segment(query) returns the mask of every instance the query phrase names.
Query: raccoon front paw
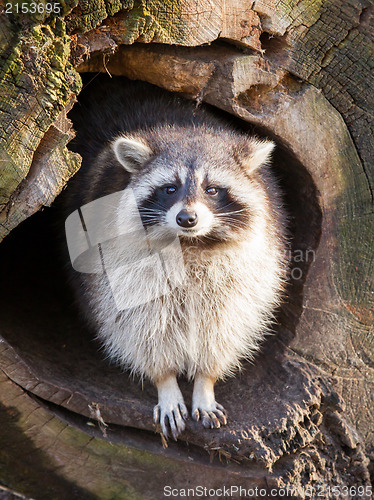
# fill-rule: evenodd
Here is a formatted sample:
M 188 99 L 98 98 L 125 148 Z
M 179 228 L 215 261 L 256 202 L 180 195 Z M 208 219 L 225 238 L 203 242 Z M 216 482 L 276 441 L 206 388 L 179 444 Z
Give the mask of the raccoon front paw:
M 160 424 L 163 435 L 167 437 L 171 434 L 176 442 L 178 436 L 184 431 L 185 427 L 185 421 L 188 416 L 188 412 L 186 407 L 183 402 L 177 402 L 169 404 L 165 405 L 160 403 L 155 406 L 153 415 L 155 425 Z
M 202 424 L 205 428 L 219 428 L 223 425 L 227 425 L 227 415 L 226 411 L 223 406 L 214 401 L 214 403 L 208 406 L 194 408 L 192 412 L 192 418 L 196 421 L 201 420 Z
M 185 430 L 185 420 L 188 416 L 188 412 L 184 402 L 183 396 L 178 386 L 177 380 L 175 375 L 171 374 L 157 381 L 156 384 L 158 391 L 158 403 L 154 408 L 154 423 L 160 425 L 163 434 L 166 438 L 171 434 L 174 440 Z
M 198 373 L 195 378 L 192 402 L 192 418 L 197 421 L 201 419 L 202 425 L 206 428 L 218 428 L 227 424 L 227 416 L 226 411 L 223 406 L 219 404 L 215 401 L 214 388 L 214 377 L 203 375 L 202 373 Z

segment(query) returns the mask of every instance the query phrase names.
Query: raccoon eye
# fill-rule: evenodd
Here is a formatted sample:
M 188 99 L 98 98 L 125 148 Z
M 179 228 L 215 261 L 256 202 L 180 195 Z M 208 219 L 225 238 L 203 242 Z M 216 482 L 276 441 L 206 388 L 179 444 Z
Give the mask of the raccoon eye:
M 205 193 L 211 196 L 214 196 L 218 194 L 218 189 L 219 188 L 211 186 L 213 187 L 210 187 L 206 188 Z
M 168 186 L 166 186 L 162 189 L 164 190 L 166 194 L 173 194 L 175 193 L 177 189 L 176 186 L 172 185 Z

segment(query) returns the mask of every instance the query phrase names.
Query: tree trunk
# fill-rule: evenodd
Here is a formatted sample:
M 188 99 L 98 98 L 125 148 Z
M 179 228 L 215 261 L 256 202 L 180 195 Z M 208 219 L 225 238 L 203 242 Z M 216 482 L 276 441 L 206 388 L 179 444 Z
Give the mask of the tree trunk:
M 184 0 L 163 2 L 98 0 L 91 2 L 63 1 L 60 15 L 17 13 L 17 2 L 0 2 L 1 86 L 0 126 L 1 154 L 0 201 L 0 238 L 6 237 L 0 248 L 1 286 L 0 355 L 0 426 L 8 431 L 0 433 L 0 484 L 37 499 L 63 498 L 163 498 L 164 487 L 185 488 L 201 485 L 211 489 L 234 486 L 283 494 L 282 488 L 293 489 L 293 498 L 332 498 L 334 493 L 346 493 L 346 498 L 370 498 L 374 455 L 374 346 L 373 239 L 374 233 L 373 104 L 372 79 L 373 55 L 373 6 L 366 0 L 311 2 L 292 0 L 223 1 Z M 150 418 L 157 391 L 149 384 L 140 385 L 105 362 L 71 305 L 58 262 L 49 222 L 54 210 L 39 210 L 50 205 L 80 165 L 80 157 L 66 148 L 74 133 L 67 115 L 82 87 L 80 74 L 98 72 L 143 80 L 213 106 L 233 116 L 243 128 L 274 139 L 278 146 L 274 161 L 290 215 L 292 237 L 291 276 L 287 299 L 279 315 L 276 331 L 254 363 L 236 377 L 218 385 L 217 394 L 231 412 L 228 427 L 209 431 L 190 421 L 179 441 L 163 448 Z M 188 395 L 190 387 L 182 380 L 182 391 Z M 93 86 L 94 74 L 83 79 Z

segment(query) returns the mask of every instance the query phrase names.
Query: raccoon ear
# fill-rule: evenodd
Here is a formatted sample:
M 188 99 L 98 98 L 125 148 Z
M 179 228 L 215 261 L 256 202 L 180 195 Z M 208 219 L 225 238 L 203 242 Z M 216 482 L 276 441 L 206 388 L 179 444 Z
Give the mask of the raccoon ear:
M 246 148 L 245 155 L 242 161 L 243 166 L 246 168 L 249 173 L 254 171 L 261 166 L 265 164 L 270 160 L 271 154 L 275 147 L 275 143 L 271 141 L 264 141 L 254 140 L 249 143 Z
M 120 137 L 112 143 L 112 147 L 117 160 L 128 172 L 133 173 L 137 171 L 152 155 L 152 151 L 148 145 L 140 139 L 137 139 L 129 137 Z

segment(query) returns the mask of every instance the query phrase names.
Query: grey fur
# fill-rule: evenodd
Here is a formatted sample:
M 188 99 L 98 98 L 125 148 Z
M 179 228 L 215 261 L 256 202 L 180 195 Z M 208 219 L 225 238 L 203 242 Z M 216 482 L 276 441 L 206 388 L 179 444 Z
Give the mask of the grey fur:
M 182 249 L 185 274 L 181 283 L 172 292 L 161 297 L 157 295 L 160 285 L 157 281 L 149 283 L 149 276 L 139 260 L 136 273 L 129 277 L 126 286 L 141 289 L 141 281 L 145 279 L 148 289 L 154 288 L 155 300 L 118 312 L 106 274 L 81 274 L 75 290 L 109 357 L 139 376 L 148 378 L 159 387 L 159 401 L 154 414 L 155 422 L 161 424 L 162 433 L 176 436 L 183 431 L 187 410 L 176 382 L 176 375 L 184 374 L 191 379 L 196 378 L 193 401 L 192 416 L 202 420 L 204 427 L 218 427 L 226 422 L 225 410 L 214 399 L 213 385 L 216 380 L 234 374 L 244 358 L 251 360 L 268 331 L 282 296 L 286 274 L 285 249 L 285 216 L 279 191 L 268 166 L 273 144 L 239 133 L 226 124 L 186 105 L 179 106 L 169 97 L 168 106 L 179 119 L 164 120 L 159 126 L 145 117 L 140 128 L 120 129 L 92 155 L 84 173 L 66 197 L 65 205 L 70 212 L 81 204 L 122 189 L 132 189 L 139 207 L 150 196 L 156 186 L 174 184 L 176 178 L 193 180 L 195 199 L 191 201 L 184 196 L 167 210 L 155 212 L 152 228 L 152 237 L 156 244 L 178 236 Z M 226 212 L 212 209 L 200 184 L 207 179 L 209 185 L 222 185 L 244 208 L 231 215 Z M 199 221 L 196 232 L 182 231 L 175 222 L 175 212 L 187 205 L 198 212 Z M 120 201 L 115 225 L 128 224 L 132 216 Z M 153 106 L 162 108 L 165 98 L 155 92 Z M 193 120 L 178 117 L 194 114 Z M 117 250 L 113 246 L 111 260 Z M 106 181 L 100 187 L 100 178 Z

